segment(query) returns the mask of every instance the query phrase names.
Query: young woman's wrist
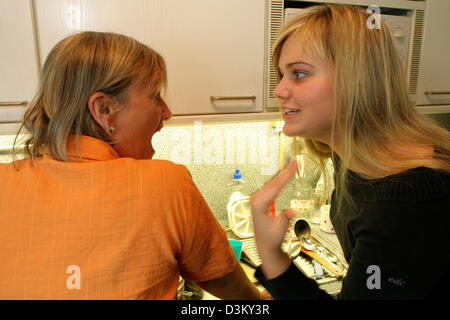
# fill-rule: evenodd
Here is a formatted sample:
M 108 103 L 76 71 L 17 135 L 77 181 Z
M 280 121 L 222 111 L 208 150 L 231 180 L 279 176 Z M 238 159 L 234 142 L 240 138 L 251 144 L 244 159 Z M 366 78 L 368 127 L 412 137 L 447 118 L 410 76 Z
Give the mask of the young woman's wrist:
M 262 261 L 261 269 L 266 279 L 270 280 L 275 278 L 279 276 L 285 272 L 289 267 L 291 263 L 289 256 L 280 249 L 276 251 L 266 252 L 260 252 L 260 257 Z

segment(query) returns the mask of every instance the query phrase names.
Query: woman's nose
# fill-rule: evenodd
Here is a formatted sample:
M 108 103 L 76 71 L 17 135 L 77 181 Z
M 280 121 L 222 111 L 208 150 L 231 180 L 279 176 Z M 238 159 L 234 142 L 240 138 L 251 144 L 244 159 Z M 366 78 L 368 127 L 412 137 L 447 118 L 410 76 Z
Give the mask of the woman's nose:
M 162 112 L 162 116 L 163 120 L 169 120 L 171 118 L 172 114 L 168 106 L 164 100 L 162 99 L 161 99 L 163 111 Z
M 274 91 L 274 95 L 278 98 L 282 100 L 286 100 L 289 96 L 289 91 L 287 87 L 285 77 L 283 77 L 278 84 Z

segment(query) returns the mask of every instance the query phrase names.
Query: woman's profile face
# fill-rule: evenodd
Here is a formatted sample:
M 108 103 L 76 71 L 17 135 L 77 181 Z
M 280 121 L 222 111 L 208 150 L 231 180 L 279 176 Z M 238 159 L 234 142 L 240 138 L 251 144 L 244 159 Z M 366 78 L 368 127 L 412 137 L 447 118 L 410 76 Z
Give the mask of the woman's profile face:
M 282 111 L 285 124 L 283 131 L 287 136 L 300 136 L 309 139 L 314 139 L 329 144 L 330 140 L 334 105 L 333 100 L 333 70 L 330 64 L 317 57 L 307 55 L 304 51 L 301 39 L 301 35 L 295 34 L 290 36 L 285 42 L 282 47 L 278 66 L 282 76 L 281 80 L 274 92 L 275 96 L 281 100 Z
M 121 157 L 131 157 L 137 159 L 151 159 L 155 152 L 152 145 L 152 138 L 155 133 L 162 129 L 164 120 L 170 119 L 171 113 L 168 107 L 159 95 L 155 98 L 148 86 L 138 82 L 133 82 L 128 89 L 128 96 L 121 108 L 114 117 L 113 125 L 115 129 L 113 135 L 114 140 L 118 142 L 112 145 Z

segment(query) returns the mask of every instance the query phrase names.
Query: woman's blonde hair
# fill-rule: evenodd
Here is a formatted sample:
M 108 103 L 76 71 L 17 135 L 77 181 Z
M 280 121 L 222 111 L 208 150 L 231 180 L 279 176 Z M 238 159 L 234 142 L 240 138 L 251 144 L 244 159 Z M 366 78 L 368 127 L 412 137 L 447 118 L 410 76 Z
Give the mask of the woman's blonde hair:
M 288 37 L 299 34 L 306 54 L 318 56 L 333 66 L 334 72 L 334 113 L 330 146 L 315 140 L 304 140 L 308 150 L 320 159 L 322 170 L 326 159 L 334 155 L 333 144 L 335 133 L 340 132 L 340 164 L 336 173 L 338 177 L 336 187 L 338 199 L 348 198 L 346 190 L 349 162 L 355 160 L 385 173 L 399 172 L 416 167 L 423 166 L 450 171 L 450 133 L 437 125 L 433 121 L 418 113 L 409 99 L 405 72 L 400 59 L 395 49 L 390 31 L 384 23 L 380 21 L 380 29 L 366 27 L 370 15 L 362 8 L 345 5 L 326 4 L 310 7 L 307 11 L 292 18 L 284 27 L 274 47 L 273 60 L 278 68 L 282 46 Z M 434 148 L 434 156 L 419 156 L 415 154 L 405 154 L 405 149 L 399 150 L 412 144 L 418 146 Z M 396 141 L 396 145 L 392 146 L 392 141 Z
M 67 148 L 68 139 L 72 135 L 76 135 L 76 145 L 78 151 L 79 135 L 86 135 L 112 143 L 110 133 L 103 129 L 93 118 L 88 107 L 89 97 L 96 92 L 103 92 L 111 96 L 117 104 L 115 112 L 127 98 L 127 90 L 132 82 L 136 80 L 147 82 L 155 96 L 167 85 L 166 67 L 163 58 L 154 50 L 132 38 L 120 34 L 96 32 L 82 32 L 68 37 L 59 42 L 50 52 L 42 69 L 38 92 L 24 116 L 24 121 L 15 140 L 24 126 L 32 136 L 25 141 L 25 152 L 34 160 L 41 154 L 43 147 L 48 147 L 49 153 L 52 158 L 63 161 L 68 161 Z

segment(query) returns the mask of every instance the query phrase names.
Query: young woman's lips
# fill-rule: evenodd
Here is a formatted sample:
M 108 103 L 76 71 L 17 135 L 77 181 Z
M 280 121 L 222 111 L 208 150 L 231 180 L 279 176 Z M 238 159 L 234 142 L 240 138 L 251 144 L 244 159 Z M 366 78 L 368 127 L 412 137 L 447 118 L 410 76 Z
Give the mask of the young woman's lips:
M 283 118 L 286 120 L 288 120 L 296 117 L 300 112 L 301 111 L 297 109 L 293 109 L 285 108 L 283 110 Z

